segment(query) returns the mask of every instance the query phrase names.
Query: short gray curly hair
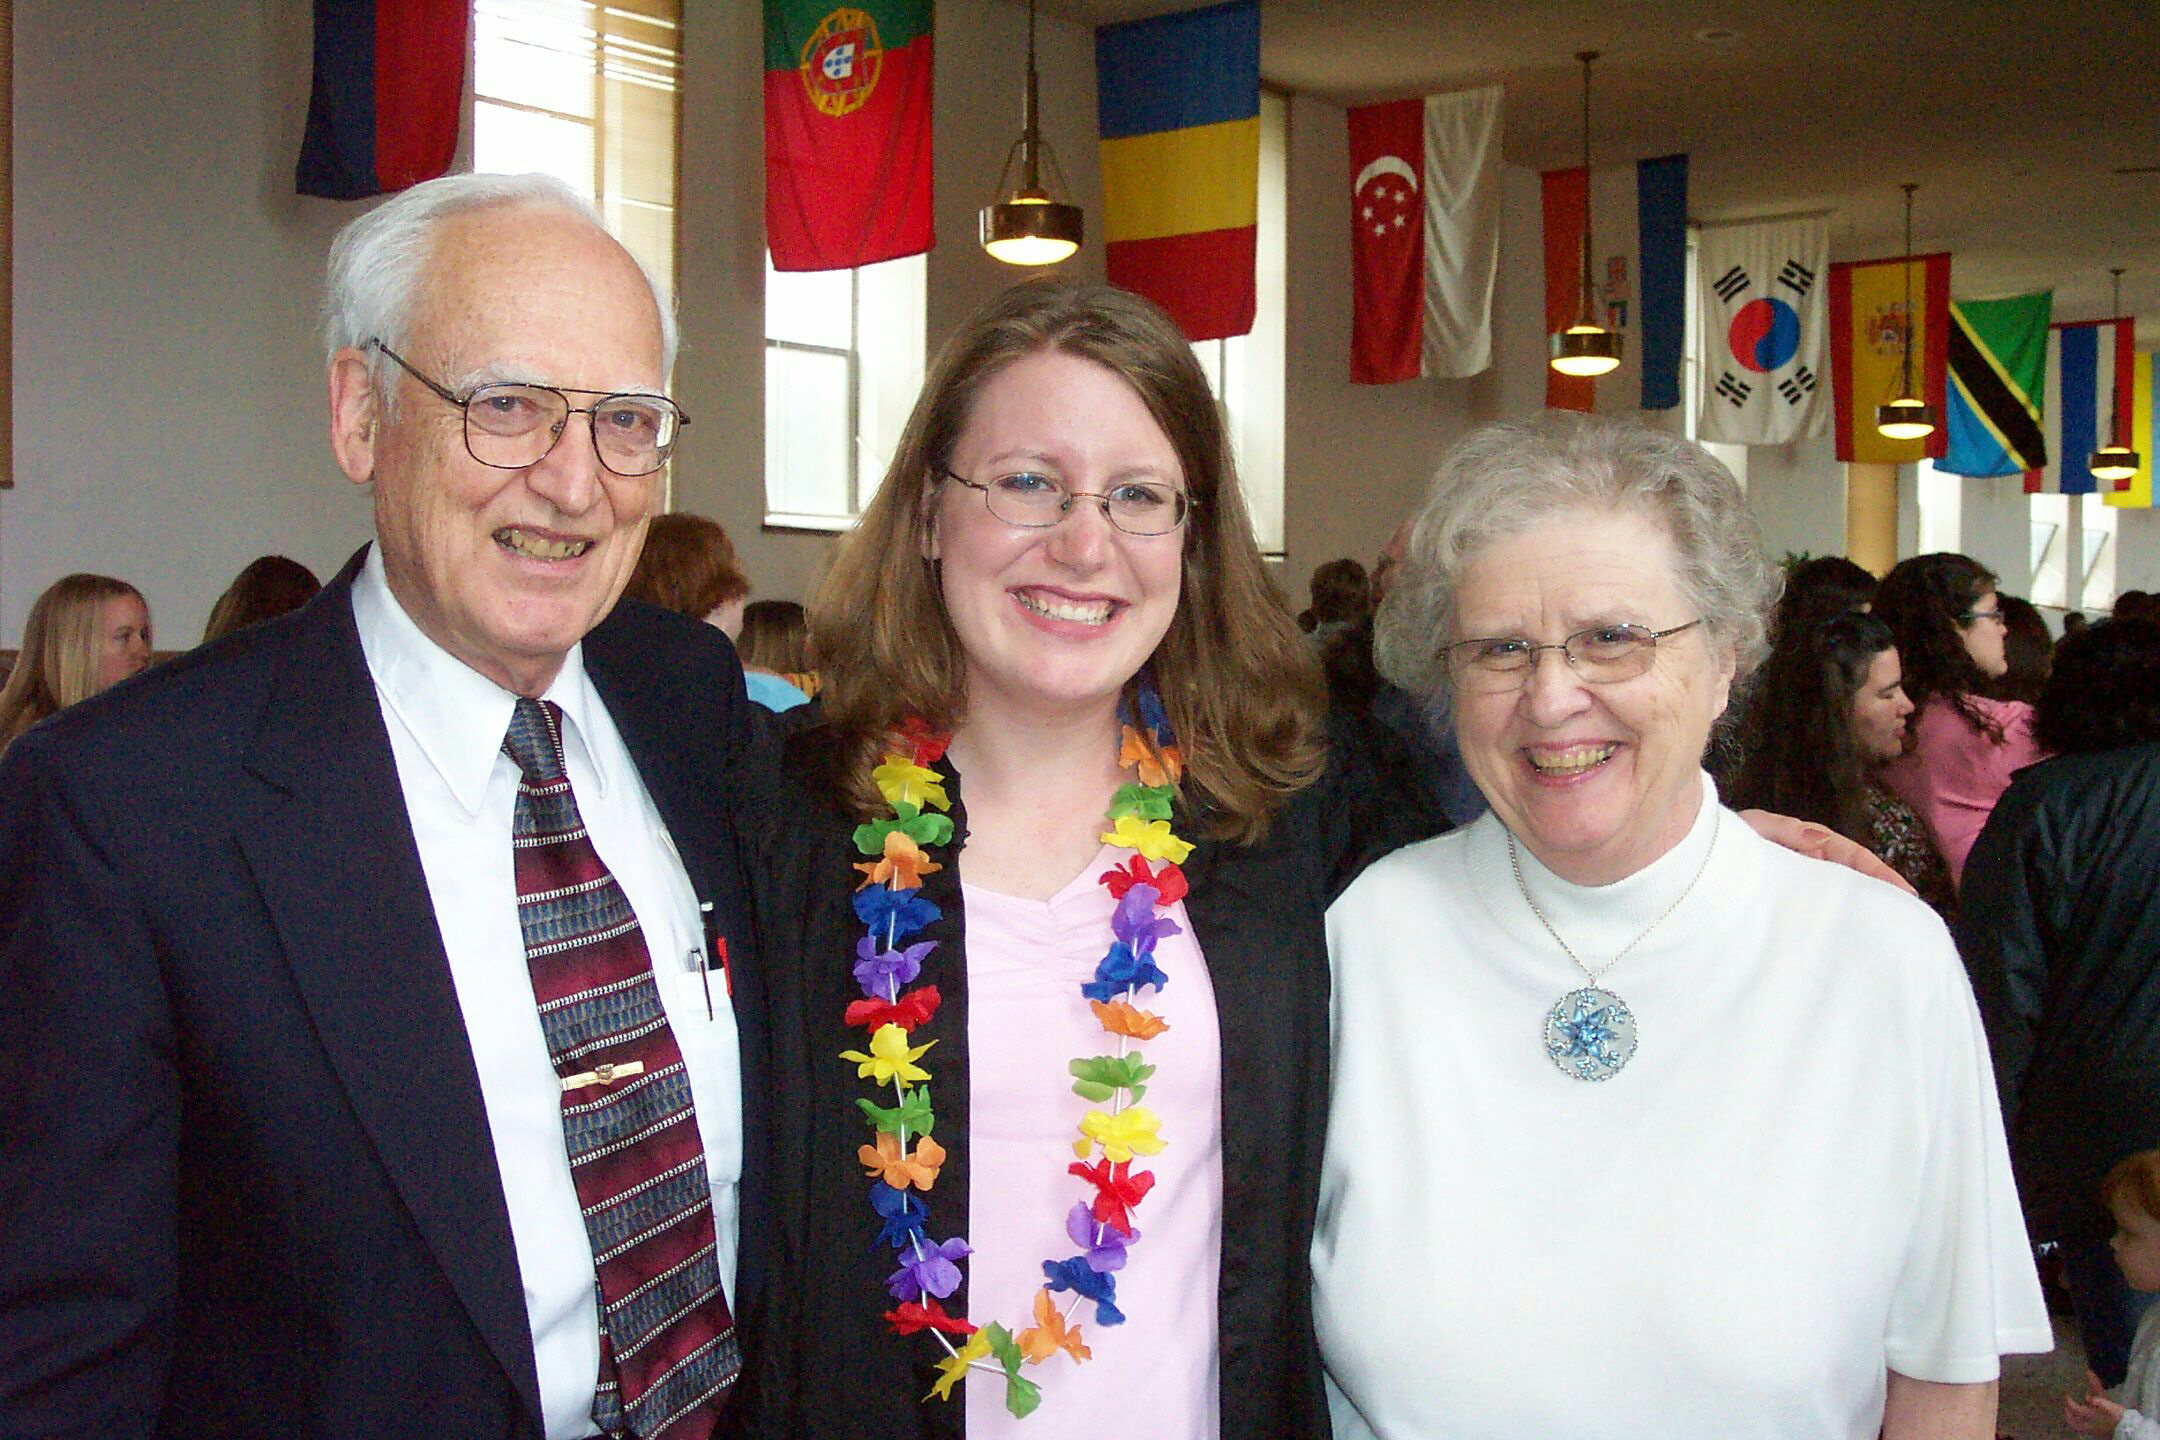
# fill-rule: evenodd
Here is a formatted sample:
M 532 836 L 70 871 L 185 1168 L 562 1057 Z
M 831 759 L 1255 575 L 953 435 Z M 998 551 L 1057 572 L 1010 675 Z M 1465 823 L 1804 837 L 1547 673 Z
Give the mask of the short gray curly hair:
M 1404 559 L 1376 619 L 1375 656 L 1382 673 L 1402 688 L 1445 701 L 1450 687 L 1444 646 L 1462 637 L 1456 633 L 1457 590 L 1465 572 L 1487 545 L 1522 534 L 1568 509 L 1587 506 L 1647 513 L 1671 535 L 1680 559 L 1675 584 L 1701 618 L 1709 640 L 1735 655 L 1735 685 L 1752 671 L 1766 650 L 1766 622 L 1782 587 L 1782 573 L 1767 558 L 1743 493 L 1726 467 L 1694 443 L 1634 421 L 1550 411 L 1533 421 L 1489 423 L 1470 432 L 1443 460 L 1412 529 Z

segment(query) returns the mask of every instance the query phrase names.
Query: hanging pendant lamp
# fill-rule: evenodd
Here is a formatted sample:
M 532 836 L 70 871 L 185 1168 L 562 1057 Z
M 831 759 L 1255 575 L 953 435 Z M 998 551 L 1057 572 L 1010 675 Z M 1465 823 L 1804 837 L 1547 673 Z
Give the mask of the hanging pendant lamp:
M 1904 280 L 1905 290 L 1901 345 L 1901 381 L 1898 397 L 1876 407 L 1876 422 L 1879 433 L 1888 439 L 1899 440 L 1921 439 L 1933 433 L 1940 423 L 1939 408 L 1919 397 L 1913 384 L 1912 355 L 1914 309 L 1912 295 L 1912 205 L 1917 183 L 1907 182 L 1902 187 L 1905 198 Z
M 2113 482 L 2133 479 L 2140 467 L 2142 456 L 2125 441 L 2119 402 L 2120 387 L 2111 387 L 2111 419 L 2109 429 L 2110 442 L 2099 447 L 2091 455 L 2087 468 L 2095 479 Z M 2113 277 L 2113 306 L 2111 313 L 2121 323 L 2120 279 L 2124 272 L 2120 266 L 2110 270 Z
M 1031 266 L 1054 264 L 1074 254 L 1083 239 L 1083 216 L 1080 208 L 1055 197 L 1071 193 L 1057 160 L 1039 132 L 1034 0 L 1030 0 L 1022 133 L 1009 150 L 997 184 L 998 199 L 979 211 L 980 244 L 993 258 L 1012 265 Z M 1019 163 L 1019 186 L 1008 187 L 1016 158 Z M 1044 185 L 1045 170 L 1057 180 L 1055 193 Z
M 1621 337 L 1596 323 L 1593 291 L 1591 221 L 1589 200 L 1590 150 L 1590 67 L 1602 52 L 1589 49 L 1575 54 L 1583 69 L 1582 100 L 1582 154 L 1585 182 L 1579 306 L 1575 324 L 1550 336 L 1551 368 L 1569 376 L 1592 377 L 1607 374 L 1620 364 Z

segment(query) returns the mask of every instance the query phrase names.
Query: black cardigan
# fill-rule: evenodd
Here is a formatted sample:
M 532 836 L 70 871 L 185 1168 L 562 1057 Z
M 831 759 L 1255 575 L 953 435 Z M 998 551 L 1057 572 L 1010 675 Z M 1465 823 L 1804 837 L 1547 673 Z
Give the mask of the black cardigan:
M 1384 793 L 1372 755 L 1334 736 L 1326 778 L 1288 803 L 1257 846 L 1201 842 L 1187 862 L 1187 911 L 1207 962 L 1220 1013 L 1223 1111 L 1241 1120 L 1222 1134 L 1224 1226 L 1219 1292 L 1221 1421 L 1224 1440 L 1325 1436 L 1329 1433 L 1312 1317 L 1308 1260 L 1327 1106 L 1329 974 L 1323 925 L 1325 907 L 1369 861 L 1445 827 L 1447 821 L 1416 794 Z M 780 783 L 763 801 L 752 875 L 769 973 L 775 1125 L 770 1293 L 733 1409 L 739 1431 L 777 1440 L 892 1440 L 963 1435 L 963 1400 L 925 1401 L 943 1351 L 930 1336 L 892 1336 L 879 1316 L 893 1304 L 882 1283 L 895 1262 L 876 1234 L 857 1151 L 868 1133 L 854 1100 L 865 1091 L 836 1055 L 862 1041 L 841 1019 L 856 990 L 849 967 L 862 929 L 851 908 L 852 823 L 836 801 L 832 734 L 814 722 L 781 740 Z M 939 940 L 921 975 L 943 996 L 935 1027 L 943 1060 L 932 1083 L 939 1136 L 958 1136 L 931 1200 L 936 1236 L 968 1234 L 965 918 L 957 865 L 949 864 L 923 886 L 942 918 L 918 938 Z M 957 777 L 945 764 L 956 839 L 940 853 L 959 854 L 968 826 Z M 1176 829 L 1189 839 L 1201 833 L 1205 818 L 1180 811 Z M 965 1285 L 946 1308 L 966 1313 Z

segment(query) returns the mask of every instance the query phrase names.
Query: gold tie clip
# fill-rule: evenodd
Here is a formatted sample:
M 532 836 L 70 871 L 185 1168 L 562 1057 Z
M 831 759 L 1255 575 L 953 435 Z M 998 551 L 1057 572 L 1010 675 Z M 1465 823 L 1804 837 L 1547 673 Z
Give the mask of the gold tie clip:
M 645 1067 L 641 1061 L 630 1061 L 618 1064 L 602 1064 L 594 1070 L 571 1075 L 561 1080 L 561 1089 L 565 1092 L 594 1085 L 611 1085 L 614 1081 L 642 1074 Z

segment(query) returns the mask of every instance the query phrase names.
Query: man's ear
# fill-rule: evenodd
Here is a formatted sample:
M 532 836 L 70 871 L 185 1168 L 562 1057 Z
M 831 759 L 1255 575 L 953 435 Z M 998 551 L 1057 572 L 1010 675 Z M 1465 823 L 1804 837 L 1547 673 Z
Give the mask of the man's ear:
M 341 470 L 355 484 L 366 484 L 374 478 L 376 437 L 381 406 L 368 353 L 350 345 L 339 350 L 331 359 L 328 377 L 331 450 Z

